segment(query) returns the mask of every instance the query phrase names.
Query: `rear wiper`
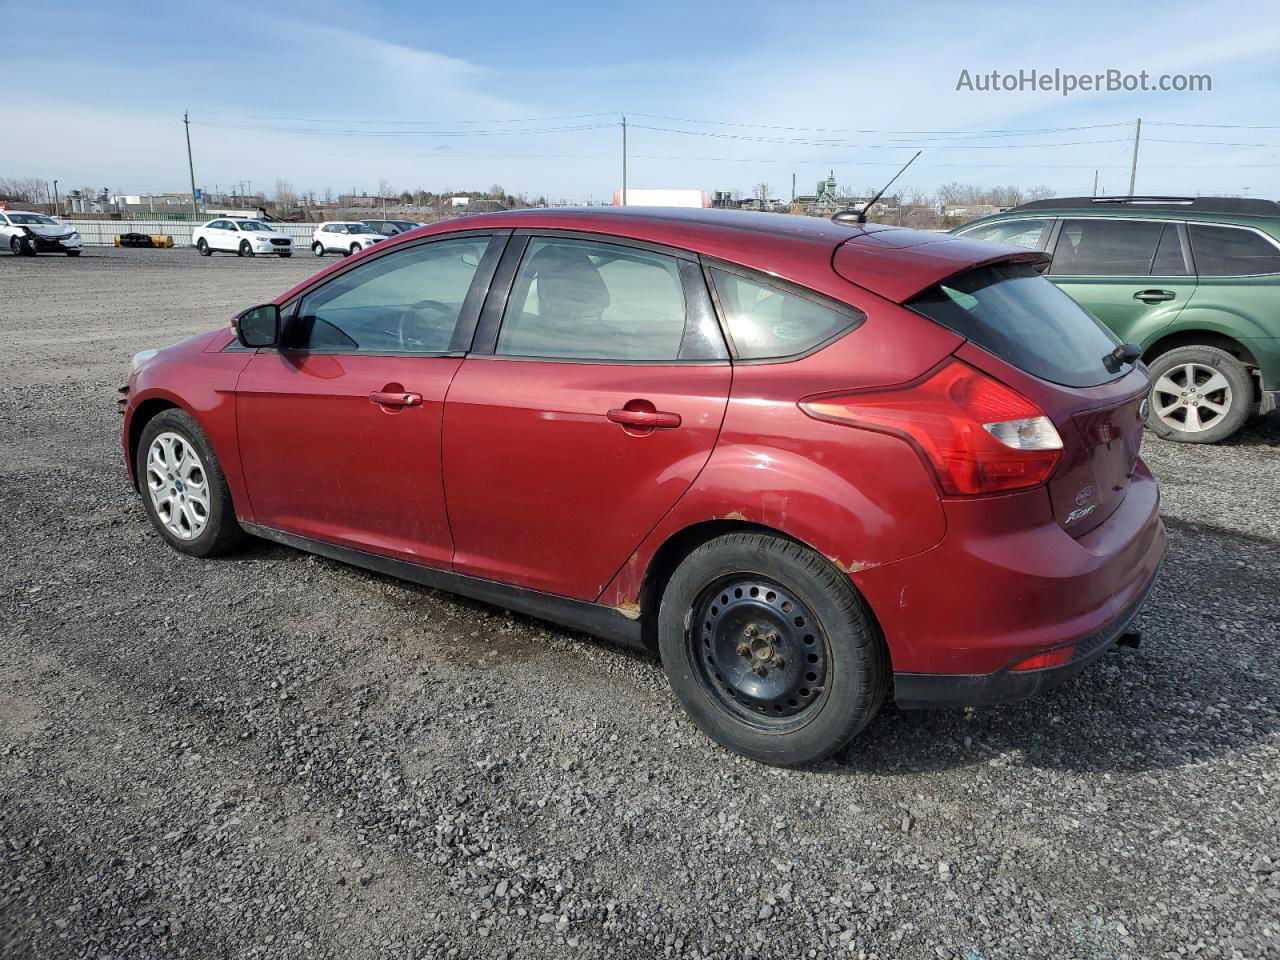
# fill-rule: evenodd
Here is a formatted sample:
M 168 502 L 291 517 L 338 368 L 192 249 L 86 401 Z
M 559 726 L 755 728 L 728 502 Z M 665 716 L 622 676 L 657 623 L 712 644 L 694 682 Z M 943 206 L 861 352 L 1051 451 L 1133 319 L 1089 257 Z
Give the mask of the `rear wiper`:
M 1125 364 L 1133 364 L 1141 357 L 1142 351 L 1139 345 L 1131 343 L 1122 343 L 1111 352 L 1102 358 L 1104 365 L 1109 372 L 1115 373 Z

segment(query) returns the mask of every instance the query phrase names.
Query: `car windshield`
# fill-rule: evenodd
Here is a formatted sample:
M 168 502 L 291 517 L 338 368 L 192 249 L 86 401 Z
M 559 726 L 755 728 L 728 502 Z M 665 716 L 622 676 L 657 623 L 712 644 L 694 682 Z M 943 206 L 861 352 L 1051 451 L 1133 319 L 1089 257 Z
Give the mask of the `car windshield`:
M 1031 266 L 1024 263 L 1008 263 L 974 269 L 927 290 L 907 305 L 1030 374 L 1061 385 L 1076 387 L 1094 386 L 1116 378 L 1122 372 L 1106 361 L 1119 342 L 1109 330 Z
M 9 213 L 7 215 L 11 223 L 16 224 L 28 224 L 57 225 L 57 221 L 47 216 L 37 214 L 23 213 Z
M 237 221 L 238 226 L 245 231 L 252 232 L 256 231 L 263 232 L 273 232 L 272 228 L 258 221 Z

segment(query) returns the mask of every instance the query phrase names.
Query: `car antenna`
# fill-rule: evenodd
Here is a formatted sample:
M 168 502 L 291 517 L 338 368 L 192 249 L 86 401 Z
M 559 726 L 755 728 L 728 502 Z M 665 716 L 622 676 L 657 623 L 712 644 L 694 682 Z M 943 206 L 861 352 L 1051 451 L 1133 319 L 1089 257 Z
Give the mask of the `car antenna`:
M 884 186 L 874 197 L 862 206 L 861 210 L 846 209 L 836 212 L 831 218 L 833 222 L 842 223 L 847 223 L 851 222 L 861 224 L 866 222 L 867 213 L 871 208 L 883 195 L 887 190 L 920 155 L 923 150 L 918 150 Z

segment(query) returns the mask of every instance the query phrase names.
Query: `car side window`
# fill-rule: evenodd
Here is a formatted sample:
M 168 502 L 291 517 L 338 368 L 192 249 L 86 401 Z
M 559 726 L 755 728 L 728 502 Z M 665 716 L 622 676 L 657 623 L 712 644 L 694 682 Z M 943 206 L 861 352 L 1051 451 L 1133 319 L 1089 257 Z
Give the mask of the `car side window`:
M 1165 223 L 1151 268 L 1151 275 L 1167 277 L 1184 276 L 1188 275 L 1177 224 Z
M 1044 236 L 1052 221 L 1048 219 L 1021 219 L 987 224 L 970 230 L 962 231 L 961 235 L 969 238 L 1011 244 L 1032 249 L 1038 249 Z
M 1149 220 L 1067 219 L 1060 230 L 1049 273 L 1053 275 L 1084 276 L 1148 276 L 1163 232 L 1164 223 Z
M 629 361 L 671 361 L 679 358 L 686 325 L 686 305 L 677 258 L 619 244 L 572 239 L 533 238 L 525 251 L 507 302 L 496 345 L 497 355 L 570 359 Z
M 345 272 L 303 297 L 286 335 L 287 348 L 324 352 L 374 354 L 434 354 L 448 352 L 466 298 L 479 265 L 491 241 L 489 237 L 467 237 L 432 242 L 394 251 Z
M 1239 276 L 1280 273 L 1280 248 L 1259 234 L 1251 230 L 1231 227 L 1192 223 L 1188 227 L 1197 273 L 1201 276 Z
M 784 358 L 804 353 L 865 319 L 863 315 L 853 307 L 838 308 L 833 304 L 828 305 L 816 292 L 810 297 L 773 284 L 713 267 L 710 272 L 733 345 L 739 358 L 750 360 Z

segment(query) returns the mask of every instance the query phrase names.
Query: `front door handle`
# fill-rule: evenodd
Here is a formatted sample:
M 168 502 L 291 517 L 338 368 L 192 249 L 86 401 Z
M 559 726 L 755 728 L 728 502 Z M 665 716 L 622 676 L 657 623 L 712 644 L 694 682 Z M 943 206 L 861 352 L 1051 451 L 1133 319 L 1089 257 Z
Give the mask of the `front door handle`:
M 670 429 L 680 427 L 682 420 L 679 414 L 654 410 L 615 408 L 607 411 L 607 418 L 612 422 L 628 427 L 633 427 L 649 429 L 660 428 Z
M 423 401 L 421 394 L 406 392 L 376 391 L 370 394 L 369 398 L 373 403 L 386 407 L 399 407 L 420 406 Z
M 1149 289 L 1136 292 L 1134 298 L 1150 304 L 1153 303 L 1169 301 L 1175 299 L 1176 295 L 1174 291 L 1155 289 Z

